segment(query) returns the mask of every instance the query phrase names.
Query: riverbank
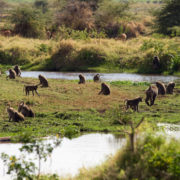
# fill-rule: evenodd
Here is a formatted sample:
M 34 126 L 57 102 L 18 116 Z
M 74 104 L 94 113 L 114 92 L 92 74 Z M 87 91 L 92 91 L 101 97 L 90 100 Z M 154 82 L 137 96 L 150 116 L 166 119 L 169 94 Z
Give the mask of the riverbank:
M 177 50 L 180 46 L 180 40 L 178 37 L 174 38 L 163 37 L 159 35 L 155 34 L 151 36 L 139 36 L 133 39 L 129 39 L 124 42 L 120 40 L 110 39 L 98 39 L 76 40 L 69 39 L 65 40 L 50 40 L 28 39 L 16 36 L 12 37 L 6 37 L 0 36 L 1 43 L 0 46 L 0 64 L 7 65 L 17 64 L 21 65 L 21 68 L 25 70 L 33 70 L 56 71 L 69 71 L 104 72 L 125 72 L 142 73 L 149 74 L 147 73 L 162 74 L 178 74 L 180 67 L 180 61 Z M 152 60 L 155 55 L 158 55 L 161 61 L 161 66 L 158 70 L 153 68 Z
M 145 95 L 145 91 L 150 84 L 145 82 L 134 83 L 129 81 L 107 82 L 111 89 L 111 95 L 109 96 L 98 95 L 100 88 L 100 83 L 96 83 L 89 81 L 84 85 L 79 85 L 77 80 L 71 80 L 49 79 L 50 88 L 38 88 L 38 90 L 40 97 L 35 94 L 35 96 L 25 96 L 25 92 L 23 92 L 23 86 L 26 84 L 37 84 L 39 83 L 38 79 L 32 78 L 18 78 L 14 80 L 6 80 L 5 75 L 0 76 L 1 85 L 0 94 L 1 94 L 0 99 L 1 104 L 0 107 L 0 137 L 18 136 L 20 137 L 32 135 L 36 137 L 41 136 L 45 136 L 59 133 L 70 137 L 81 132 L 121 132 L 125 127 L 120 124 L 119 120 L 124 121 L 131 119 L 134 121 L 138 121 L 143 117 L 145 117 L 147 121 L 154 123 L 161 122 L 178 123 L 180 113 L 179 109 L 180 103 L 180 95 L 179 93 L 180 85 L 176 85 L 175 93 L 172 95 L 158 96 L 154 106 L 149 107 L 144 103 Z M 10 103 L 13 108 L 18 109 L 18 104 L 23 101 L 31 106 L 35 113 L 35 118 L 25 118 L 25 121 L 21 122 L 9 122 L 6 110 L 7 104 Z M 124 104 L 124 99 L 130 99 L 138 96 L 143 96 L 143 101 L 139 106 L 139 113 L 135 113 L 130 110 L 125 113 Z

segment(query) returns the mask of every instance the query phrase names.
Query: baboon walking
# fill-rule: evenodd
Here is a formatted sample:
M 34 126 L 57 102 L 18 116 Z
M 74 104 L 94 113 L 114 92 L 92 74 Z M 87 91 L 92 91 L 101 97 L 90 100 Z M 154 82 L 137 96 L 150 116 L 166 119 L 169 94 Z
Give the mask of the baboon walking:
M 104 83 L 102 83 L 101 86 L 101 91 L 99 92 L 99 96 L 101 94 L 106 95 L 110 95 L 110 88 L 108 87 L 109 86 Z
M 85 84 L 85 78 L 81 73 L 79 76 L 79 80 L 78 84 Z
M 9 106 L 7 108 L 7 112 L 9 116 L 9 122 L 12 118 L 12 121 L 17 122 L 25 120 L 24 119 L 24 115 L 17 111 L 13 108 Z
M 142 102 L 142 97 L 137 97 L 137 98 L 129 100 L 127 99 L 124 101 L 126 106 L 126 110 L 130 108 L 133 109 L 133 110 L 138 112 L 139 111 L 138 108 L 139 103 Z
M 157 81 L 156 84 L 156 85 L 158 89 L 158 94 L 163 95 L 166 93 L 166 89 L 165 85 L 161 82 Z
M 23 103 L 25 102 L 21 102 L 19 105 L 18 110 L 18 112 L 20 112 L 26 117 L 35 117 L 35 115 L 31 108 L 29 107 L 25 104 Z
M 93 77 L 93 81 L 95 82 L 99 82 L 100 80 L 100 76 L 101 75 L 97 74 Z
M 153 105 L 158 94 L 158 89 L 156 85 L 150 85 L 148 89 L 146 91 L 146 97 L 145 101 L 148 106 L 152 106 Z M 150 104 L 149 102 L 150 100 Z
M 48 87 L 49 86 L 48 83 L 47 79 L 42 75 L 41 74 L 37 77 L 39 77 L 40 83 L 39 85 L 43 85 L 40 87 Z
M 29 93 L 31 90 L 34 97 L 34 90 L 39 97 L 38 91 L 37 93 L 38 85 L 24 85 L 23 92 L 25 88 L 25 90 L 26 96 L 30 94 Z
M 6 78 L 6 79 L 10 78 L 8 79 L 15 79 L 16 75 L 16 73 L 13 69 L 9 69 L 9 74 Z
M 14 68 L 14 72 L 15 71 L 17 76 L 21 76 L 21 71 L 18 65 L 17 64 Z
M 166 93 L 169 94 L 173 94 L 174 86 L 175 88 L 175 83 L 174 82 L 170 82 L 170 84 L 169 82 L 166 89 Z

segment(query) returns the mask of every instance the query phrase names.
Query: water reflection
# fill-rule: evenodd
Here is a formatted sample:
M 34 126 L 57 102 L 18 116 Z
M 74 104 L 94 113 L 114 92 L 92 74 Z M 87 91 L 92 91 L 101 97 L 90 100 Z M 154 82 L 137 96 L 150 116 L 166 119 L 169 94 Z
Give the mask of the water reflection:
M 86 167 L 86 168 L 90 167 L 95 166 L 102 163 L 107 157 L 109 155 L 113 154 L 125 144 L 125 138 L 115 138 L 115 136 L 111 134 L 106 134 L 94 133 L 92 134 L 83 135 L 81 136 L 73 139 L 63 138 L 62 142 L 59 147 L 54 150 L 52 154 L 50 159 L 46 162 L 42 164 L 42 172 L 47 173 L 56 173 L 60 175 L 60 176 L 64 176 L 68 174 L 74 175 L 78 173 L 78 169 L 82 167 Z M 10 155 L 14 155 L 19 156 L 20 154 L 18 150 L 21 146 L 21 144 L 0 144 L 0 155 L 3 151 L 4 152 Z M 3 164 L 0 159 L 0 179 L 11 179 L 9 176 L 5 175 L 5 169 L 3 172 Z M 52 140 L 47 140 L 48 142 Z
M 166 82 L 175 81 L 179 79 L 180 79 L 179 77 L 175 76 L 171 76 L 153 75 L 142 75 L 138 74 L 122 73 L 100 73 L 101 79 L 104 81 L 119 81 L 117 80 L 126 81 L 133 81 L 138 82 L 136 81 L 144 82 L 142 81 L 151 82 L 159 81 Z M 22 73 L 22 77 L 32 77 L 37 78 L 39 74 L 41 74 L 48 78 L 57 79 L 76 80 L 80 79 L 78 77 L 78 75 L 81 73 L 77 72 L 55 72 L 37 71 L 23 71 Z M 92 80 L 94 75 L 97 73 L 83 73 L 87 80 Z
M 79 169 L 83 167 L 87 168 L 95 166 L 100 164 L 105 161 L 108 156 L 115 154 L 115 152 L 123 147 L 126 141 L 125 137 L 122 135 L 105 134 L 97 133 L 90 134 L 86 134 L 74 139 L 63 138 L 60 146 L 55 149 L 52 154 L 50 159 L 46 162 L 42 164 L 42 168 L 41 172 L 44 173 L 51 173 L 51 174 L 55 173 L 61 176 L 65 176 L 69 174 L 72 175 L 76 175 Z M 6 143 L 8 144 L 0 144 L 0 154 L 4 152 L 9 155 L 13 155 L 20 156 L 19 148 L 23 145 L 19 143 L 18 144 Z M 178 140 L 180 137 L 180 125 L 171 124 L 163 123 L 158 123 L 158 126 L 165 127 L 165 132 L 168 136 L 177 138 Z M 13 178 L 5 174 L 6 170 L 3 165 L 3 164 L 0 158 L 0 179 L 8 180 Z M 51 139 L 44 140 L 48 143 L 54 140 Z M 36 164 L 39 162 L 35 162 Z M 30 158 L 34 159 L 33 157 Z

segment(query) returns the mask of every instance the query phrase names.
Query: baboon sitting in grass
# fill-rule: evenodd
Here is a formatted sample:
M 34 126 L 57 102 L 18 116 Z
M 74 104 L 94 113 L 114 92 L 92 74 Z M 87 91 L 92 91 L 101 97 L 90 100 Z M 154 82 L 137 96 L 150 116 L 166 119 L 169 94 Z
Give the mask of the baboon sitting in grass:
M 23 121 L 24 121 L 24 115 L 17 111 L 13 108 L 9 106 L 7 108 L 7 112 L 9 116 L 9 122 L 12 118 L 12 121 L 16 122 Z
M 100 80 L 100 76 L 101 75 L 97 74 L 93 77 L 93 81 L 95 82 L 99 82 Z
M 79 76 L 79 80 L 78 84 L 85 84 L 85 78 L 81 73 Z
M 41 74 L 37 77 L 39 77 L 40 83 L 39 85 L 43 85 L 40 87 L 48 87 L 49 86 L 48 83 L 47 79 L 42 75 Z
M 25 91 L 26 95 L 29 95 L 29 93 L 31 90 L 34 97 L 34 90 L 39 97 L 38 91 L 37 93 L 38 85 L 24 85 L 23 92 L 25 88 Z
M 163 95 L 165 95 L 166 91 L 166 89 L 165 85 L 161 82 L 157 81 L 156 84 L 156 85 L 158 89 L 158 94 Z
M 99 96 L 101 94 L 106 95 L 110 95 L 110 88 L 108 87 L 109 86 L 104 83 L 102 83 L 101 86 L 101 91 L 99 92 Z
M 18 112 L 20 112 L 26 117 L 35 117 L 35 115 L 31 108 L 29 107 L 25 104 L 23 103 L 25 102 L 21 102 L 19 105 L 18 110 Z
M 21 71 L 18 65 L 17 64 L 14 68 L 14 72 L 15 71 L 17 76 L 21 76 Z
M 170 82 L 170 84 L 169 82 L 166 89 L 166 93 L 169 94 L 173 94 L 174 86 L 175 88 L 175 83 L 174 82 Z
M 153 105 L 158 94 L 158 89 L 156 85 L 150 85 L 148 89 L 146 91 L 146 97 L 145 101 L 148 106 L 152 106 Z M 149 102 L 150 100 L 150 104 Z
M 10 78 L 8 79 L 15 79 L 16 75 L 16 73 L 13 69 L 9 69 L 9 74 L 6 78 L 6 79 Z
M 126 110 L 130 108 L 133 109 L 133 110 L 138 112 L 138 106 L 141 101 L 142 103 L 142 97 L 137 97 L 137 98 L 129 100 L 127 99 L 124 101 L 126 105 Z

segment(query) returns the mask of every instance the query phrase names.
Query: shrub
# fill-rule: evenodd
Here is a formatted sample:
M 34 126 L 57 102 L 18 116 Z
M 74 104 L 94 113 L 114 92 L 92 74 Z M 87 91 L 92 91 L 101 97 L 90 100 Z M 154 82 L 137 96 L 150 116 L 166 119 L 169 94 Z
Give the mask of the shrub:
M 51 57 L 50 65 L 49 63 L 48 65 L 51 70 L 61 70 L 66 67 L 66 68 L 72 65 L 73 63 L 73 56 L 72 56 L 75 50 L 74 49 L 73 45 L 69 42 L 61 42 L 59 46 L 59 50 Z
M 24 37 L 35 38 L 39 37 L 43 37 L 44 35 L 44 21 L 41 15 L 40 11 L 32 9 L 33 8 L 26 7 L 22 7 L 24 8 L 18 8 L 12 12 L 11 17 L 10 16 L 11 21 L 14 25 L 14 31 L 15 33 L 20 35 Z

